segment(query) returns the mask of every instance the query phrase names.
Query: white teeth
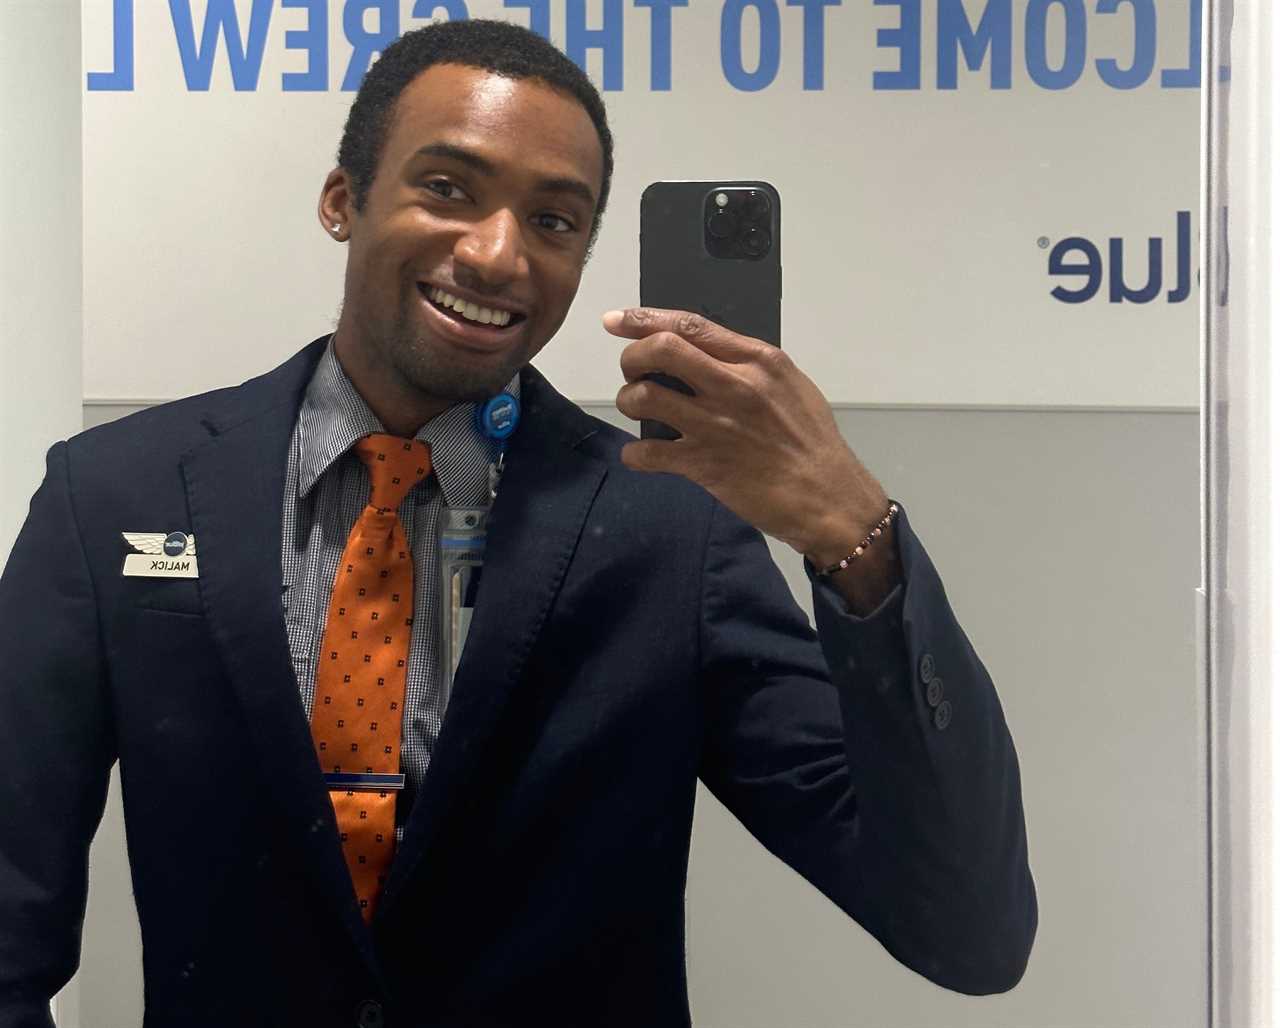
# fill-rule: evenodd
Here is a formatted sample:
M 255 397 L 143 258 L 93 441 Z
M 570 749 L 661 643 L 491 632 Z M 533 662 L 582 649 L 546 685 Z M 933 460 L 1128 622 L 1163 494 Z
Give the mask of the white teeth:
M 503 327 L 510 323 L 512 317 L 511 312 L 486 308 L 454 296 L 436 287 L 432 287 L 429 292 L 430 299 L 438 305 L 461 314 L 465 319 L 484 324 L 492 324 L 499 327 Z

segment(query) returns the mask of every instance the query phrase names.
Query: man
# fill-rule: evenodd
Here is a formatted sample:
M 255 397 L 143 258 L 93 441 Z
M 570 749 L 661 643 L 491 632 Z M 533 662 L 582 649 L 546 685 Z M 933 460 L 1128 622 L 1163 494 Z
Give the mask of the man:
M 842 440 L 820 391 L 779 351 L 679 312 L 609 312 L 604 327 L 625 340 L 620 411 L 673 424 L 682 440 L 637 442 L 569 404 L 528 364 L 565 320 L 607 200 L 613 148 L 600 99 L 578 68 L 531 32 L 482 21 L 428 26 L 391 45 L 364 80 L 318 206 L 325 233 L 350 247 L 338 329 L 260 379 L 151 410 L 58 444 L 0 584 L 0 1027 L 48 1024 L 47 1001 L 75 970 L 86 892 L 86 854 L 119 758 L 132 871 L 143 940 L 148 1025 L 688 1025 L 682 899 L 697 777 L 764 843 L 877 937 L 895 958 L 943 987 L 977 995 L 1012 989 L 1023 973 L 1037 924 L 1015 753 L 993 685 L 952 615 L 938 578 L 906 518 Z M 441 523 L 452 509 L 483 508 L 497 444 L 475 427 L 475 408 L 505 389 L 517 394 L 522 414 L 501 461 L 475 615 L 455 675 L 442 654 Z M 816 636 L 769 558 L 760 530 L 803 552 L 815 588 Z M 684 378 L 698 395 L 686 398 L 640 379 L 656 369 Z

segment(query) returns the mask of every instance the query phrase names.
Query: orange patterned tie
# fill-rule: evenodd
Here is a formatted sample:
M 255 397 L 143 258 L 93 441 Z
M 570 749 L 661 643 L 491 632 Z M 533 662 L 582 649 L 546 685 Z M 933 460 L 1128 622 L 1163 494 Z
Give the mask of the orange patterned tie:
M 371 496 L 350 534 L 336 575 L 317 667 L 311 727 L 321 768 L 328 783 L 344 853 L 364 921 L 370 923 L 395 851 L 395 796 L 405 780 L 399 769 L 405 687 L 414 607 L 413 559 L 396 510 L 410 489 L 430 473 L 430 450 L 423 442 L 375 433 L 358 440 L 352 447 L 369 469 Z

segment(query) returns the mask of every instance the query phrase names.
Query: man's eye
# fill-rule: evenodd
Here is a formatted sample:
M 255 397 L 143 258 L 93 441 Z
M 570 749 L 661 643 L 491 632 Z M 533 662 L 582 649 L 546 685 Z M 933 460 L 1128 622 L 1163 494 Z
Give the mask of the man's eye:
M 555 232 L 562 233 L 571 232 L 575 230 L 575 226 L 566 219 L 558 215 L 548 214 L 537 215 L 538 222 L 541 226 Z
M 462 190 L 452 182 L 444 179 L 433 179 L 426 182 L 423 186 L 427 189 L 446 199 L 454 199 L 455 197 L 449 195 L 448 190 L 457 190 L 461 196 L 465 196 Z

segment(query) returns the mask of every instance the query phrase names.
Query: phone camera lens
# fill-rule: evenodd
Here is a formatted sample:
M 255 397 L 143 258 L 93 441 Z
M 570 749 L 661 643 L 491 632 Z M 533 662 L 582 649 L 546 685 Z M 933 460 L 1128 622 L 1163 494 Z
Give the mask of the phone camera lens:
M 766 252 L 770 244 L 770 240 L 768 234 L 758 227 L 752 226 L 743 234 L 742 241 L 743 248 L 747 254 L 753 257 L 759 257 Z
M 751 191 L 748 196 L 746 206 L 746 212 L 748 217 L 754 220 L 765 217 L 769 210 L 769 204 L 766 197 L 756 191 Z
M 707 230 L 711 236 L 720 240 L 728 239 L 733 235 L 737 227 L 738 222 L 735 216 L 722 209 L 713 214 L 707 221 Z

